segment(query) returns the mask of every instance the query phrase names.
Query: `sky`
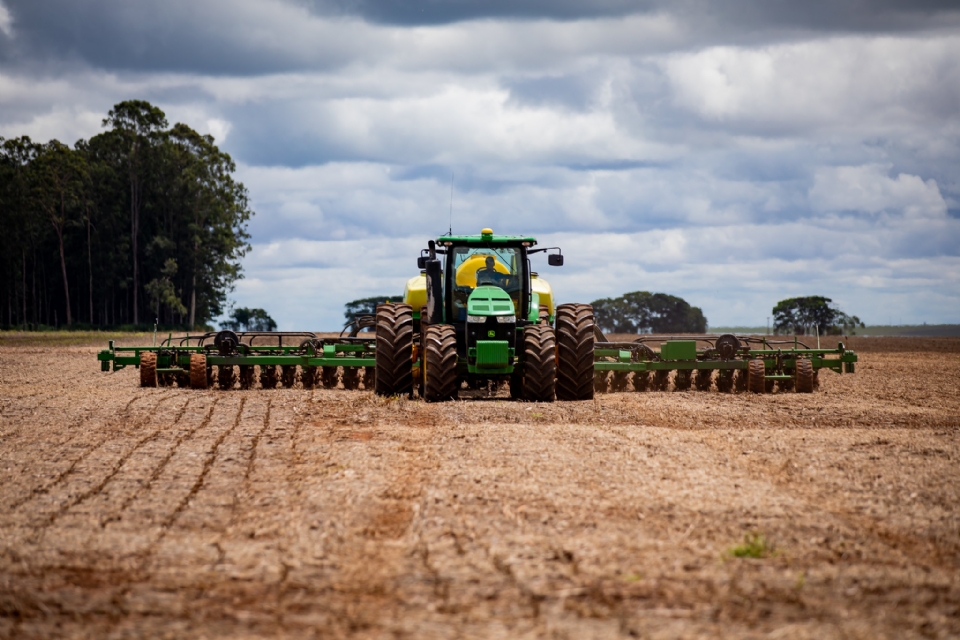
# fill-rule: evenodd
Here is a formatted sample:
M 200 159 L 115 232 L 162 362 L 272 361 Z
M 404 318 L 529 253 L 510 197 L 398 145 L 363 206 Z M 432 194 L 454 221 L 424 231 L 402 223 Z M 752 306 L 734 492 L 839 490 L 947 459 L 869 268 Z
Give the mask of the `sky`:
M 124 99 L 146 99 L 177 120 L 212 136 L 237 163 L 237 177 L 248 188 L 255 215 L 249 225 L 252 246 L 231 299 L 238 306 L 265 308 L 285 330 L 332 330 L 342 325 L 344 303 L 363 296 L 400 294 L 428 240 L 448 231 L 535 235 L 542 246 L 562 246 L 566 265 L 549 268 L 542 253 L 533 262 L 561 302 L 586 302 L 640 290 L 676 294 L 702 309 L 711 326 L 764 326 L 776 301 L 793 296 L 824 295 L 868 324 L 960 323 L 960 2 L 705 0 L 453 0 L 413 2 L 394 0 L 0 0 L 0 136 L 73 142 L 99 134 L 107 110 Z

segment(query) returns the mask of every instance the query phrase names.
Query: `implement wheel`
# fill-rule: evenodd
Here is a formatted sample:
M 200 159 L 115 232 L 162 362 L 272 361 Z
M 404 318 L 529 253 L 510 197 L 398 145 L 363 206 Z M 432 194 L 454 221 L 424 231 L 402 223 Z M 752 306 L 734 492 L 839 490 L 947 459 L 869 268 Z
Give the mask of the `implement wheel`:
M 154 352 L 143 352 L 140 356 L 140 385 L 143 387 L 158 387 L 158 379 L 156 369 L 157 354 Z
M 204 354 L 190 354 L 190 386 L 194 389 L 207 389 L 209 385 L 207 372 L 206 357 Z
M 607 393 L 609 388 L 609 371 L 603 370 L 595 371 L 594 376 L 594 389 L 595 393 Z
M 263 389 L 275 389 L 279 380 L 279 374 L 277 370 L 277 365 L 260 365 L 260 382 Z
M 376 371 L 376 367 L 363 367 L 362 382 L 365 390 L 373 390 L 375 385 Z
M 218 385 L 223 390 L 228 390 L 232 389 L 236 381 L 235 370 L 232 365 L 218 365 Z
M 674 381 L 675 391 L 683 391 L 688 390 L 691 386 L 693 381 L 692 376 L 693 371 L 686 369 L 679 369 L 676 373 Z
M 748 381 L 748 387 L 750 392 L 762 394 L 766 392 L 765 368 L 764 361 L 760 358 L 749 360 L 747 377 Z
M 525 326 L 523 333 L 523 373 L 522 398 L 527 401 L 544 402 L 553 402 L 558 386 L 556 351 L 557 347 L 554 328 L 546 325 Z M 592 398 L 592 338 L 591 340 L 590 389 Z
M 669 370 L 655 370 L 652 385 L 653 390 L 658 391 L 666 391 L 669 385 Z
M 239 365 L 240 372 L 239 373 L 239 379 L 240 389 L 247 390 L 253 388 L 255 381 L 255 370 L 253 365 Z
M 744 369 L 737 369 L 734 375 L 734 387 L 737 392 L 743 392 L 747 390 L 748 386 L 748 370 Z
M 281 377 L 281 382 L 284 388 L 293 388 L 297 381 L 297 365 L 282 365 L 281 368 L 282 372 Z
M 650 371 L 635 371 L 633 377 L 633 386 L 636 392 L 644 392 L 649 390 L 650 386 Z
M 411 394 L 413 386 L 413 327 L 412 306 L 400 303 L 388 303 L 379 305 L 376 312 L 376 349 L 375 360 L 377 373 L 374 387 L 377 395 L 386 396 Z
M 734 385 L 734 370 L 728 369 L 724 369 L 719 371 L 716 383 L 718 391 L 722 393 L 728 393 L 732 392 Z
M 629 383 L 628 377 L 630 372 L 628 371 L 613 371 L 611 377 L 610 387 L 612 392 L 621 392 L 626 391 Z
M 352 367 L 344 366 L 342 369 L 341 379 L 345 390 L 354 390 L 359 389 L 361 372 L 359 367 Z
M 428 402 L 439 402 L 448 400 L 457 399 L 459 386 L 457 376 L 457 362 L 456 337 L 454 328 L 450 325 L 429 325 L 424 332 L 423 368 L 423 398 Z
M 320 383 L 320 371 L 318 367 L 311 366 L 307 366 L 302 369 L 301 380 L 304 389 L 315 389 Z
M 814 390 L 814 380 L 815 376 L 813 367 L 811 361 L 805 358 L 797 359 L 795 375 L 795 388 L 798 393 L 812 393 Z
M 332 389 L 336 388 L 339 382 L 339 368 L 335 366 L 323 366 L 321 376 L 322 387 Z
M 563 304 L 556 307 L 556 341 L 557 345 L 556 370 L 556 395 L 558 400 L 591 400 L 594 396 L 594 347 L 596 323 L 592 306 L 584 304 Z
M 707 369 L 697 369 L 693 380 L 697 390 L 702 391 L 708 391 L 711 385 L 713 370 Z

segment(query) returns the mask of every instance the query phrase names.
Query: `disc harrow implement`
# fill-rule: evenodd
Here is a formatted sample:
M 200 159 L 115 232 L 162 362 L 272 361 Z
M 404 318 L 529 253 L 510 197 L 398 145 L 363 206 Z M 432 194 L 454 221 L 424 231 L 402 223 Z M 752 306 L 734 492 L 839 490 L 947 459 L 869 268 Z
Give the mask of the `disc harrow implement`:
M 103 371 L 117 371 L 131 365 L 140 368 L 140 386 L 176 386 L 204 389 L 216 386 L 223 390 L 260 388 L 264 389 L 293 388 L 299 383 L 304 388 L 337 387 L 342 373 L 345 389 L 358 389 L 362 380 L 368 389 L 373 386 L 376 347 L 375 338 L 353 334 L 336 338 L 319 338 L 312 332 L 244 332 L 220 331 L 179 338 L 169 337 L 156 346 L 118 347 L 111 340 L 108 348 L 97 353 Z
M 767 337 L 724 335 L 703 335 L 672 337 L 652 336 L 639 338 L 632 342 L 610 342 L 600 333 L 594 346 L 595 391 L 601 392 L 625 390 L 627 377 L 632 377 L 633 389 L 638 392 L 670 390 L 684 391 L 694 388 L 698 391 L 709 391 L 714 385 L 720 393 L 740 392 L 771 393 L 775 389 L 779 392 L 811 393 L 818 388 L 819 370 L 826 369 L 841 374 L 855 372 L 857 354 L 840 343 L 836 349 L 811 348 L 798 340 L 774 340 Z M 658 342 L 659 348 L 650 347 Z

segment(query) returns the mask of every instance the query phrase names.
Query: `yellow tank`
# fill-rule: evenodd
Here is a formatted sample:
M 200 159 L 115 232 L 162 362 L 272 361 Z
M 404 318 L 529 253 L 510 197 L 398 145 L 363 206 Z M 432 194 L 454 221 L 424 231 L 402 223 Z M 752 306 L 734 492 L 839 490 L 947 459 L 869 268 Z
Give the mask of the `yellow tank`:
M 427 302 L 426 275 L 426 271 L 421 271 L 419 275 L 411 278 L 406 283 L 403 296 L 403 302 L 411 306 L 415 314 L 419 314 L 422 307 L 426 306 Z
M 547 305 L 548 312 L 551 317 L 555 315 L 555 302 L 552 293 L 552 289 L 548 282 L 540 277 L 535 271 L 531 275 L 531 284 L 532 292 L 539 295 L 539 305 Z
M 403 302 L 410 305 L 415 313 L 419 313 L 421 308 L 426 306 L 427 300 L 426 281 L 425 272 L 421 271 L 419 275 L 410 278 L 406 283 L 403 296 Z M 484 266 L 486 256 L 478 255 L 472 257 L 463 263 L 457 270 L 457 286 L 476 287 L 476 271 Z M 532 292 L 539 294 L 539 305 L 546 305 L 550 316 L 555 316 L 555 303 L 550 284 L 534 272 L 531 277 Z M 507 274 L 510 272 L 505 265 L 497 261 L 494 268 L 499 272 Z

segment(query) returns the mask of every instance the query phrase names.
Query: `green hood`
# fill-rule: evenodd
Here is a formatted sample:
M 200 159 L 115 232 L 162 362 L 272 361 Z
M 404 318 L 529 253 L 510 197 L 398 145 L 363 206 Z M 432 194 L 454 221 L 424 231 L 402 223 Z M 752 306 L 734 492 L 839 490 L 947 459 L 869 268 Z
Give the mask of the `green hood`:
M 504 290 L 498 287 L 485 285 L 475 289 L 469 297 L 467 305 L 467 315 L 486 316 L 498 316 L 515 315 L 515 308 L 512 299 Z

